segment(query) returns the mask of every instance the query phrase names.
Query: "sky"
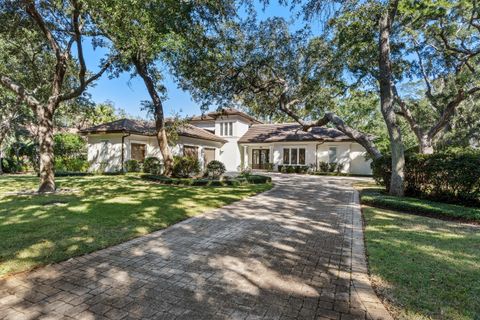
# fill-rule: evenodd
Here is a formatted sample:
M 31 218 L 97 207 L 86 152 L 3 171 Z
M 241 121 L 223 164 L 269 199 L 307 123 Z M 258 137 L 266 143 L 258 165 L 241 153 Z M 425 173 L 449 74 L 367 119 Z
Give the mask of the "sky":
M 145 100 L 149 100 L 149 95 L 141 79 L 137 77 L 132 79 L 129 73 L 123 73 L 117 78 L 110 79 L 105 75 L 97 81 L 94 86 L 89 88 L 87 91 L 96 103 L 101 103 L 107 101 L 111 101 L 118 108 L 122 108 L 130 115 L 137 117 L 147 118 L 146 112 L 141 110 L 141 102 Z M 176 83 L 174 77 L 165 70 L 165 79 L 164 84 L 167 89 L 167 99 L 164 103 L 166 116 L 171 116 L 177 113 L 184 116 L 199 115 L 201 112 L 199 104 L 193 101 L 188 91 L 184 91 L 179 88 Z M 275 1 L 271 1 L 271 4 L 263 11 L 263 5 L 256 4 L 259 20 L 265 19 L 269 17 L 282 17 L 288 20 L 296 14 L 287 7 L 278 5 Z M 98 69 L 97 65 L 105 52 L 97 49 L 95 52 L 91 46 L 85 44 L 85 57 L 87 65 L 92 71 Z

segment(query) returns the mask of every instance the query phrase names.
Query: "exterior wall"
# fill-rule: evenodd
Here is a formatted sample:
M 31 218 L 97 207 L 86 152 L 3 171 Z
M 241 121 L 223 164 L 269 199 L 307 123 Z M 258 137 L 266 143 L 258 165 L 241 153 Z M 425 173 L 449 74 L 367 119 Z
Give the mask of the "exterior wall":
M 274 171 L 278 170 L 278 165 L 283 165 L 283 149 L 295 147 L 306 149 L 306 160 L 304 164 L 318 169 L 318 163 L 322 162 L 329 162 L 329 147 L 337 147 L 337 161 L 343 165 L 342 172 L 346 173 L 366 175 L 371 175 L 370 160 L 364 159 L 367 153 L 363 147 L 357 143 L 348 141 L 349 142 L 327 142 L 323 143 L 313 142 L 289 142 L 262 144 L 244 144 L 240 146 L 241 152 L 242 167 L 248 166 L 250 169 L 252 166 L 252 149 L 270 149 L 270 163 L 274 163 Z
M 207 120 L 203 120 L 205 121 L 192 121 L 191 124 L 197 127 L 208 130 L 213 131 L 215 130 L 215 121 Z
M 120 171 L 122 167 L 121 159 L 122 147 L 122 134 L 100 134 L 96 135 L 90 135 L 87 137 L 88 145 L 88 160 L 90 164 L 89 172 L 100 171 L 110 172 Z M 155 136 L 130 135 L 124 138 L 124 161 L 131 159 L 131 144 L 136 143 L 145 144 L 146 148 L 145 157 L 154 157 L 163 158 Z M 199 147 L 199 158 L 202 168 L 204 165 L 204 148 L 214 148 L 218 151 L 222 144 L 217 142 L 186 137 L 180 137 L 178 143 L 172 149 L 173 155 L 183 155 L 183 145 Z
M 221 136 L 221 137 L 227 141 L 218 151 L 218 160 L 222 161 L 225 165 L 227 171 L 238 171 L 241 166 L 241 153 L 240 148 L 238 144 L 238 140 L 248 131 L 249 127 L 249 123 L 242 118 L 237 116 L 222 116 L 217 119 L 215 123 L 215 135 L 220 136 L 220 123 L 227 122 L 233 122 L 232 136 Z
M 121 170 L 121 164 L 122 134 L 100 134 L 98 135 L 92 135 L 87 137 L 88 144 L 87 159 L 90 164 L 89 171 L 93 172 L 98 171 L 104 171 L 109 172 Z

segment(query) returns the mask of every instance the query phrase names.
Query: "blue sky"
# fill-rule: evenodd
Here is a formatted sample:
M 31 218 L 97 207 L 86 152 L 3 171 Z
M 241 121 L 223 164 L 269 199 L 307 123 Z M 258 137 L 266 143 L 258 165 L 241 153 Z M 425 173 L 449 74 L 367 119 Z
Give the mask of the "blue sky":
M 119 78 L 110 79 L 106 76 L 104 76 L 96 82 L 95 86 L 88 89 L 94 101 L 98 103 L 108 101 L 112 101 L 116 107 L 125 109 L 128 114 L 135 116 L 146 117 L 146 113 L 141 110 L 141 101 L 149 100 L 149 96 L 141 79 L 137 77 L 132 79 L 128 73 L 122 73 Z M 164 103 L 165 110 L 167 117 L 176 113 L 184 115 L 189 115 L 200 114 L 200 106 L 192 100 L 189 93 L 178 88 L 174 78 L 166 70 L 164 83 L 167 89 L 167 94 L 168 98 Z M 278 16 L 288 19 L 296 15 L 294 12 L 290 12 L 290 8 L 278 5 L 273 1 L 264 11 L 262 5 L 257 5 L 259 19 L 264 19 L 268 17 Z M 103 51 L 95 51 L 89 46 L 85 45 L 85 55 L 88 66 L 93 70 L 97 69 L 96 64 L 103 55 Z M 318 27 L 313 24 L 313 28 Z

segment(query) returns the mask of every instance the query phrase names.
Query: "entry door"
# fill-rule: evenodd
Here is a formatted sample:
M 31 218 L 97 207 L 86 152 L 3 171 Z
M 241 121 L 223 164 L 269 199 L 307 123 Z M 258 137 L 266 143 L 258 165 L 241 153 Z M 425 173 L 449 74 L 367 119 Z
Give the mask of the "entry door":
M 204 151 L 204 156 L 205 166 L 212 161 L 215 160 L 215 149 L 213 148 L 205 148 Z
M 269 154 L 270 150 L 268 149 L 253 149 L 252 152 L 252 169 L 266 169 L 266 166 L 269 162 Z

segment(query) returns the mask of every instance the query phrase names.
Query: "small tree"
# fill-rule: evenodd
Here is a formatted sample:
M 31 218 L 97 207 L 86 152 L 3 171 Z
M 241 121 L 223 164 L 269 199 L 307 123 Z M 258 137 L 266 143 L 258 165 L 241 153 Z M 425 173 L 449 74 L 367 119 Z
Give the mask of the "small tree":
M 212 160 L 214 161 L 209 162 L 206 167 L 206 172 L 208 176 L 210 176 L 214 178 L 218 178 L 222 176 L 226 171 L 225 165 L 220 161 L 216 160 Z

